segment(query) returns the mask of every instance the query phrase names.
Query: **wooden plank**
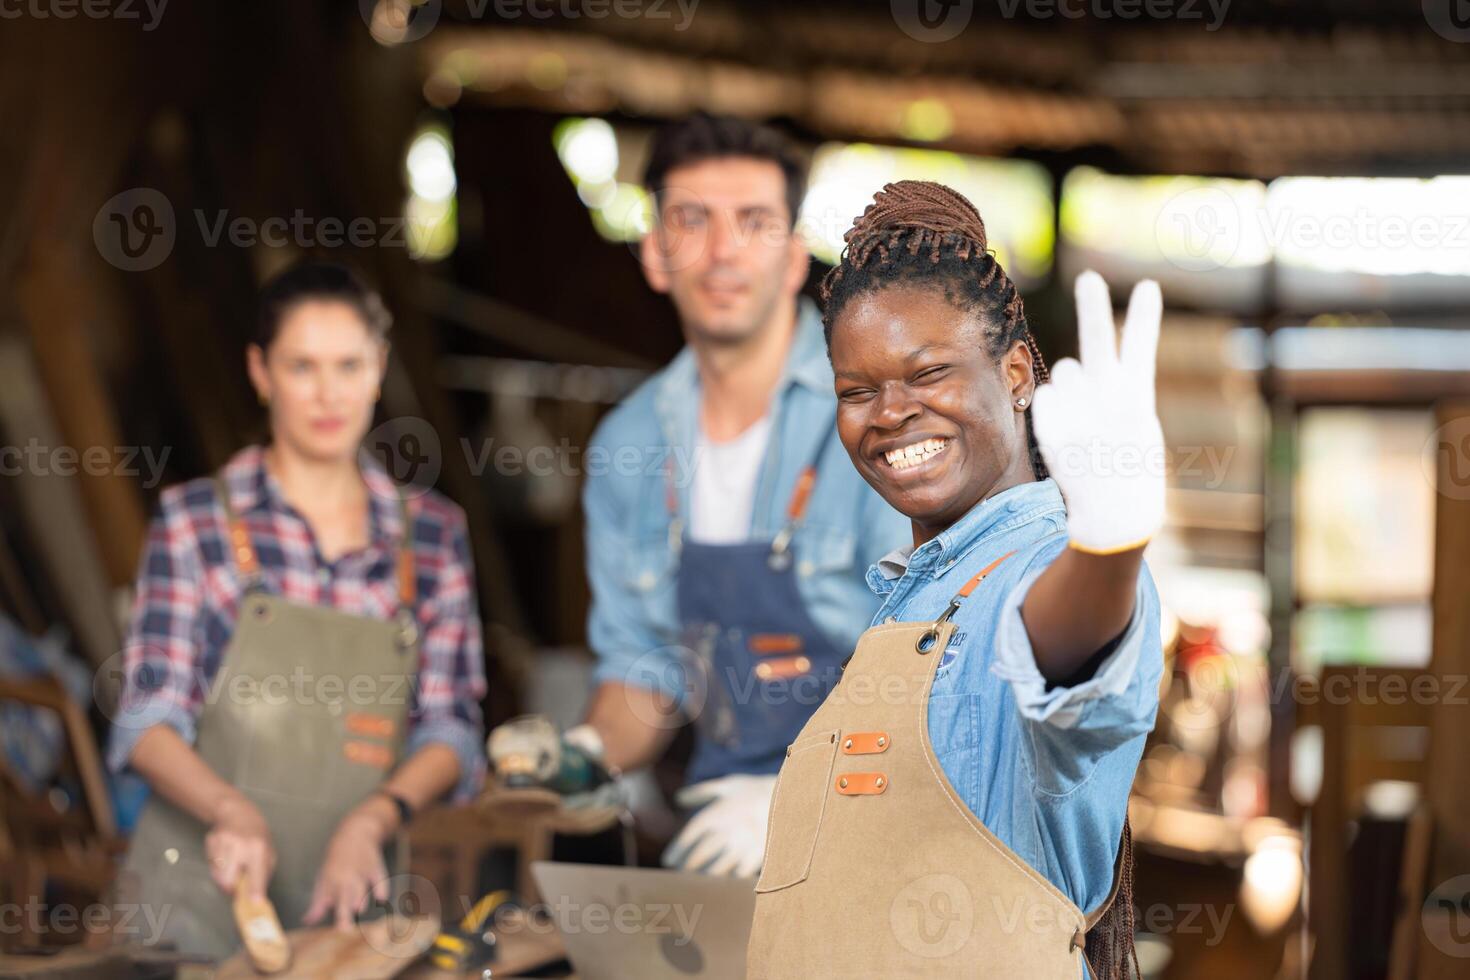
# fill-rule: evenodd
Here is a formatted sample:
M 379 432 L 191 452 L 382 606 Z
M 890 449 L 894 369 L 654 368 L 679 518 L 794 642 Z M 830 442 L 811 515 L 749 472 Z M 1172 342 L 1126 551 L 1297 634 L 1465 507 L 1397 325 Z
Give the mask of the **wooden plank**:
M 1413 980 L 1420 938 L 1422 906 L 1426 888 L 1433 835 L 1432 814 L 1423 802 L 1410 818 L 1406 830 L 1399 886 L 1399 907 L 1390 948 L 1389 980 Z
M 82 650 L 94 664 L 100 664 L 120 648 L 121 638 L 113 611 L 111 586 L 90 528 L 77 480 L 50 472 L 32 471 L 23 467 L 14 484 L 30 531 Z M 44 447 L 64 444 L 38 384 L 35 365 L 26 346 L 14 337 L 0 336 L 0 423 L 7 433 L 26 433 Z
M 385 917 L 361 925 L 353 932 L 340 932 L 330 927 L 292 930 L 287 934 L 292 950 L 291 965 L 286 971 L 271 975 L 280 980 L 314 980 L 325 976 L 346 980 L 386 980 L 403 972 L 429 947 L 440 928 L 437 917 Z M 215 980 L 254 980 L 259 976 L 243 952 L 221 964 Z
M 1437 478 L 1431 671 L 1441 679 L 1441 695 L 1429 710 L 1432 721 L 1427 791 L 1436 833 L 1431 886 L 1470 870 L 1470 780 L 1465 779 L 1465 751 L 1470 742 L 1470 712 L 1466 705 L 1465 678 L 1470 675 L 1470 564 L 1465 556 L 1470 553 L 1470 437 L 1470 401 L 1460 400 L 1437 407 Z

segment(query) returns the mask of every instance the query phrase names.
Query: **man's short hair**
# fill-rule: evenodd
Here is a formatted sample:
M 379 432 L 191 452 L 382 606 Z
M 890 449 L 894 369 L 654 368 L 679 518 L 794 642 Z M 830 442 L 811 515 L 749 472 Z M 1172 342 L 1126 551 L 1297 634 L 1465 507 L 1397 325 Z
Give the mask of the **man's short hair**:
M 732 158 L 751 158 L 775 163 L 783 174 L 791 222 L 795 223 L 805 194 L 808 164 L 804 155 L 790 139 L 771 127 L 732 117 L 699 112 L 681 120 L 663 125 L 654 137 L 644 177 L 644 185 L 657 201 L 666 186 L 668 174 L 677 168 L 713 159 Z

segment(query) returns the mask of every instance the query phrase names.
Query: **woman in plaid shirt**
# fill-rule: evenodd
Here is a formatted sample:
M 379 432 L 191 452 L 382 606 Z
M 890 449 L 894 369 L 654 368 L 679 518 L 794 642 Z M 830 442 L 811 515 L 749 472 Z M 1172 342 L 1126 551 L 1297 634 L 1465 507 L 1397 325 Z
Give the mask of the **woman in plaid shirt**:
M 387 358 L 389 316 L 378 296 L 345 268 L 311 261 L 295 266 L 266 286 L 248 364 L 251 381 L 270 414 L 271 443 L 239 451 L 218 475 L 167 489 L 148 535 L 123 665 L 123 694 L 107 757 L 114 770 L 132 766 L 155 790 L 130 849 L 127 869 L 143 900 L 165 905 L 175 924 L 164 936 L 193 951 L 224 956 L 239 942 L 229 921 L 228 896 L 239 887 L 274 899 L 286 928 L 331 919 L 346 929 L 372 897 L 389 897 L 385 847 L 413 811 L 453 790 L 460 800 L 473 794 L 483 776 L 480 701 L 485 692 L 482 645 L 464 512 L 437 493 L 400 487 L 359 445 L 370 426 Z

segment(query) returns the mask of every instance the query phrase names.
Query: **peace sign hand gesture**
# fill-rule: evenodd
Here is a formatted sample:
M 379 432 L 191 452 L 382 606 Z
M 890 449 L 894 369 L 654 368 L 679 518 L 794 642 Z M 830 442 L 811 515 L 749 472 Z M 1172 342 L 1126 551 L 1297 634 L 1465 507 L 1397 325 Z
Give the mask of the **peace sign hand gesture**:
M 1142 546 L 1162 526 L 1164 515 L 1165 463 L 1163 436 L 1155 408 L 1155 359 L 1162 312 L 1161 294 L 1156 281 L 1142 281 L 1132 290 L 1119 351 L 1108 287 L 1099 275 L 1089 270 L 1079 276 L 1075 285 L 1080 359 L 1063 358 L 1051 368 L 1050 382 L 1034 392 L 1033 429 L 1051 477 L 1058 483 L 1067 505 L 1069 545 L 1085 552 L 1107 554 Z

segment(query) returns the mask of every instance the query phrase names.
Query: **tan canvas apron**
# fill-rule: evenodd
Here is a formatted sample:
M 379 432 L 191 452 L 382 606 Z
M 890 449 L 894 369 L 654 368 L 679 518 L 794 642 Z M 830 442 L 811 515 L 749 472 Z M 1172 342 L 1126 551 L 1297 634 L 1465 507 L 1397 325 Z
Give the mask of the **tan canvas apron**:
M 1058 889 L 991 833 L 956 793 L 939 766 L 928 735 L 927 707 L 938 661 L 955 627 L 949 620 L 961 602 L 1006 555 L 972 578 L 937 622 L 881 624 L 863 633 L 841 681 L 788 748 L 772 800 L 768 837 L 747 961 L 748 976 L 757 980 L 841 978 L 947 978 L 1000 977 L 1039 980 L 1081 977 L 1084 933 L 1109 904 L 1087 917 Z
M 397 561 L 400 606 L 396 620 L 388 621 L 296 604 L 261 591 L 258 561 L 243 522 L 231 509 L 223 482 L 216 482 L 230 528 L 230 548 L 245 586 L 235 631 L 225 650 L 198 721 L 196 751 L 212 770 L 252 800 L 267 820 L 278 859 L 268 893 L 287 929 L 301 924 L 330 837 L 341 818 L 378 786 L 400 758 L 412 682 L 418 667 L 410 522 L 401 497 L 404 534 Z M 161 939 L 187 952 L 222 958 L 240 947 L 229 900 L 212 880 L 203 845 L 207 826 L 154 793 L 142 813 L 119 880 L 119 901 L 146 903 L 153 922 L 161 922 Z

